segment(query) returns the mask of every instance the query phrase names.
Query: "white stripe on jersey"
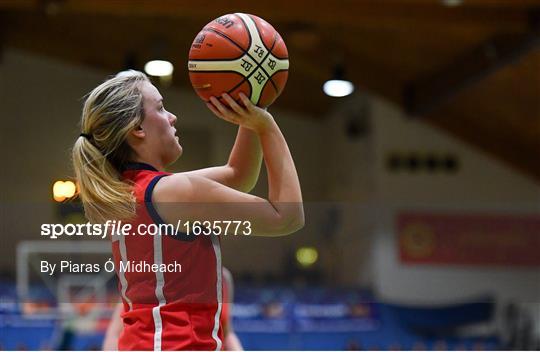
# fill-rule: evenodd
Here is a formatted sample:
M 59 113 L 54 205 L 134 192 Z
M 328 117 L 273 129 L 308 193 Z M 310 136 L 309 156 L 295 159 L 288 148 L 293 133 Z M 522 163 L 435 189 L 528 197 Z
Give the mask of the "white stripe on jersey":
M 158 301 L 158 306 L 154 307 L 152 311 L 153 315 L 155 329 L 154 336 L 154 351 L 161 351 L 162 337 L 162 321 L 160 313 L 160 307 L 164 305 L 166 302 L 163 292 L 164 283 L 164 279 L 163 272 L 156 270 L 156 283 L 155 294 Z M 160 265 L 163 263 L 162 246 L 162 238 L 161 234 L 153 237 L 154 259 L 154 264 Z
M 214 318 L 214 327 L 212 332 L 212 336 L 216 342 L 216 351 L 220 351 L 222 348 L 222 342 L 218 335 L 219 326 L 222 307 L 222 272 L 221 253 L 219 240 L 216 235 L 211 237 L 216 259 L 216 274 L 217 304 L 218 306 Z
M 161 351 L 162 333 L 162 320 L 160 314 L 160 307 L 162 306 L 157 305 L 159 306 L 153 307 L 152 312 L 154 323 L 155 328 L 154 339 L 154 351 Z
M 112 238 L 117 237 L 119 241 L 119 247 L 122 265 L 118 270 L 119 279 L 121 284 L 121 292 L 122 296 L 127 303 L 129 308 L 128 311 L 130 311 L 133 309 L 131 300 L 127 297 L 126 293 L 128 285 L 128 283 L 126 279 L 123 271 L 121 270 L 122 266 L 125 268 L 127 264 L 127 252 L 125 240 L 125 236 L 121 235 L 114 236 Z

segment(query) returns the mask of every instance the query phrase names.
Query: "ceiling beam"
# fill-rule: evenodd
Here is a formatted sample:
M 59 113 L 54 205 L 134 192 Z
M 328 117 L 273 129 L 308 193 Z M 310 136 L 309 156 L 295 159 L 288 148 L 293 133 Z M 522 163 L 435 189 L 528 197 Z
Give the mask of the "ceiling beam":
M 540 47 L 540 12 L 534 10 L 530 17 L 530 30 L 523 34 L 500 34 L 495 36 L 457 58 L 449 65 L 437 71 L 421 77 L 405 84 L 403 91 L 403 99 L 405 108 L 408 114 L 417 116 L 428 114 L 449 101 L 459 93 L 507 65 L 516 61 L 534 49 Z
M 503 28 L 510 30 L 520 30 L 523 23 L 527 8 L 522 6 L 481 6 L 448 8 L 435 1 L 401 0 L 397 1 L 365 0 L 361 1 L 353 0 L 330 1 L 322 0 L 300 0 L 292 2 L 287 0 L 275 0 L 271 2 L 240 0 L 232 0 L 227 2 L 226 6 L 215 6 L 214 0 L 199 0 L 196 6 L 192 6 L 187 2 L 174 0 L 45 0 L 0 0 L 0 10 L 41 11 L 58 14 L 97 14 L 121 17 L 131 16 L 172 18 L 197 20 L 204 24 L 209 20 L 225 13 L 242 12 L 257 14 L 274 23 L 274 21 L 296 23 L 300 21 L 323 24 L 346 24 L 350 26 L 374 26 L 378 28 L 413 27 L 436 24 L 440 25 Z
M 35 9 L 38 5 L 39 1 L 35 0 L 0 0 L 0 8 L 7 9 L 26 10 L 30 10 Z

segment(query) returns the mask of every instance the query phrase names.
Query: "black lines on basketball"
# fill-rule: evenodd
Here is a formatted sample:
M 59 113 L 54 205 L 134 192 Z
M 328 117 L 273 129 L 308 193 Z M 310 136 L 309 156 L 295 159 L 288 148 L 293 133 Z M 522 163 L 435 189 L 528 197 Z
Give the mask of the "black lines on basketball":
M 188 70 L 191 83 L 199 97 L 205 101 L 214 96 L 227 105 L 220 96 L 226 91 L 234 100 L 241 102 L 238 94 L 243 93 L 255 104 L 263 108 L 271 105 L 283 90 L 287 80 L 288 64 L 288 59 L 281 59 L 273 53 L 278 52 L 281 57 L 287 56 L 287 49 L 284 42 L 272 26 L 257 16 L 247 14 L 237 13 L 224 15 L 206 25 L 197 36 L 190 50 Z
M 288 60 L 288 55 L 284 57 L 278 55 L 274 52 L 272 50 L 272 55 L 278 59 L 284 60 Z M 280 40 L 283 41 L 281 37 L 277 32 L 276 34 L 277 38 L 276 41 Z
M 269 49 L 264 42 L 264 40 L 259 28 L 256 21 L 254 19 L 251 15 L 248 15 L 248 16 L 252 21 L 260 38 L 262 43 L 266 50 L 270 52 L 273 49 Z M 275 42 L 275 40 L 272 46 L 273 47 Z
M 232 92 L 245 82 L 246 82 L 247 79 L 244 75 L 244 79 L 241 81 L 239 83 L 229 90 L 226 92 L 229 94 Z M 252 90 L 254 89 L 252 88 L 250 83 L 248 80 L 248 84 L 250 84 L 251 91 Z
M 207 28 L 204 30 L 209 31 L 210 31 L 224 38 L 233 44 L 243 52 L 243 54 L 247 54 L 249 55 L 244 48 L 243 48 L 236 42 L 225 34 L 213 28 Z M 243 55 L 239 57 L 235 59 L 237 59 L 243 56 Z
M 241 21 L 245 29 L 249 36 L 249 40 L 248 51 L 251 46 L 252 42 L 252 41 L 249 29 L 246 23 L 242 17 L 241 16 L 237 16 Z
M 272 76 L 269 76 L 270 82 L 275 91 L 279 94 L 279 91 L 272 77 L 279 71 L 272 73 Z M 274 48 L 277 41 L 277 37 L 278 37 L 277 33 L 274 33 L 274 36 L 272 46 L 269 50 L 269 53 L 271 53 Z M 264 45 L 264 42 L 263 43 Z M 266 71 L 265 72 L 266 74 Z
M 267 52 L 263 59 L 261 61 L 257 66 L 255 70 L 257 70 L 259 68 L 264 72 L 269 79 L 271 78 L 271 75 L 269 74 L 268 73 L 262 65 L 266 60 L 270 54 L 270 50 L 269 50 L 265 47 L 267 50 Z M 263 44 L 264 46 L 264 43 Z

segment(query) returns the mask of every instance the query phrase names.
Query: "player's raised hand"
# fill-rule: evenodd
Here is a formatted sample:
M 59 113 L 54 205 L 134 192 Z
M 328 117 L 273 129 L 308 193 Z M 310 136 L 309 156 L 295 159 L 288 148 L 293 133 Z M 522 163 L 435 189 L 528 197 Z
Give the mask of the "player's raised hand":
M 256 106 L 242 93 L 238 94 L 244 107 L 239 104 L 227 93 L 223 93 L 222 97 L 229 106 L 229 108 L 220 102 L 217 98 L 213 97 L 210 98 L 210 102 L 206 103 L 208 107 L 215 115 L 224 120 L 253 130 L 258 133 L 261 133 L 265 131 L 267 127 L 273 123 L 273 116 L 266 110 Z

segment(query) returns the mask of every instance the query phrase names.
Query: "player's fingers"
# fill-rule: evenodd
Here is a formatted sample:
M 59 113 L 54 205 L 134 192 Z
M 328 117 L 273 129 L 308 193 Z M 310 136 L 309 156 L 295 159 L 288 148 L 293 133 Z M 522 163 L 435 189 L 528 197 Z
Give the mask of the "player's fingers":
M 231 113 L 231 111 L 226 107 L 216 98 L 212 96 L 211 98 L 210 96 L 210 101 L 220 112 L 222 114 L 225 116 L 230 115 Z
M 221 113 L 221 112 L 216 109 L 212 103 L 208 102 L 206 102 L 206 106 L 217 116 L 223 119 L 224 117 Z
M 240 98 L 244 104 L 246 108 L 249 112 L 254 112 L 254 106 L 253 104 L 245 94 L 241 92 L 239 95 Z
M 229 105 L 237 114 L 241 115 L 245 113 L 245 111 L 229 94 L 225 93 L 223 93 L 222 96 L 223 98 Z
M 206 104 L 209 109 L 217 116 L 223 120 L 236 124 L 240 124 L 239 123 L 232 113 L 231 115 L 225 115 L 223 114 L 219 111 L 216 108 L 212 103 L 207 102 Z

